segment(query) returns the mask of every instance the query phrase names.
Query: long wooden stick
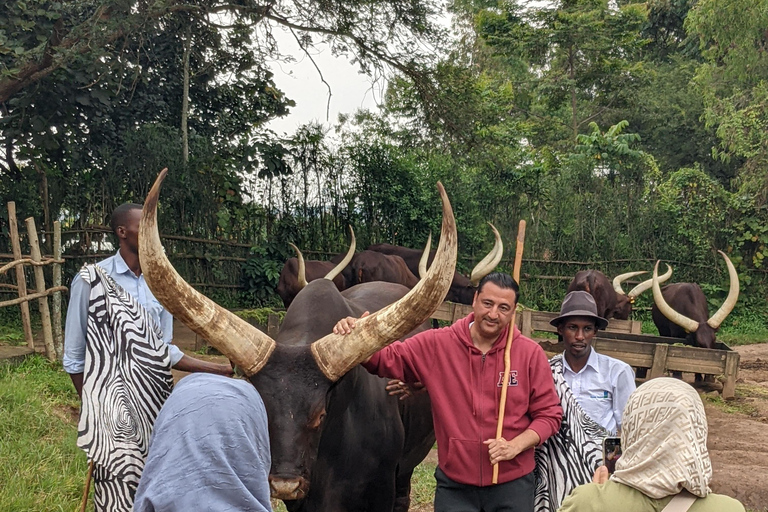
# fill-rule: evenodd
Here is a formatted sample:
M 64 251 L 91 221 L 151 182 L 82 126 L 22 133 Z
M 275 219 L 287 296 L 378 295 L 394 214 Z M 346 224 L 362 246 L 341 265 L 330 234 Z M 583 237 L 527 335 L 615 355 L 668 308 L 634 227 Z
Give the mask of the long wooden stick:
M 80 512 L 85 512 L 87 504 L 93 470 L 93 459 L 89 463 L 84 490 L 81 502 Z
M 7 203 L 9 219 L 9 230 L 13 254 L 11 259 L 18 260 L 22 259 L 22 255 L 18 230 L 15 202 L 12 201 Z M 28 302 L 23 300 L 20 304 L 22 323 L 24 332 L 28 347 L 34 350 L 34 340 L 31 325 L 31 320 Z M 16 266 L 16 278 L 18 289 L 18 295 L 19 299 L 24 299 L 27 294 L 26 281 L 25 272 L 23 266 Z
M 499 408 L 499 415 L 497 423 L 497 428 L 496 439 L 502 438 L 505 412 L 505 407 L 507 399 L 508 384 L 510 372 L 510 359 L 516 319 L 516 313 L 517 307 L 513 312 L 509 328 L 508 336 L 506 342 L 504 357 L 504 370 Z M 515 260 L 513 270 L 513 277 L 519 286 L 520 274 L 524 245 L 526 221 L 520 219 L 517 238 Z M 493 467 L 492 484 L 498 484 L 498 462 Z

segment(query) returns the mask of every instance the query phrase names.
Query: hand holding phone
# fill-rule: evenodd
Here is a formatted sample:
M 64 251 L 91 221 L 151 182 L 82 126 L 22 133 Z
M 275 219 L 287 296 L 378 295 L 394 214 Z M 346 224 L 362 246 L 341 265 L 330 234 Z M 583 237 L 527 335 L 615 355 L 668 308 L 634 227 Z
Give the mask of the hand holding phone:
M 621 441 L 619 437 L 606 437 L 603 441 L 603 462 L 610 474 L 614 474 L 616 462 L 621 455 Z

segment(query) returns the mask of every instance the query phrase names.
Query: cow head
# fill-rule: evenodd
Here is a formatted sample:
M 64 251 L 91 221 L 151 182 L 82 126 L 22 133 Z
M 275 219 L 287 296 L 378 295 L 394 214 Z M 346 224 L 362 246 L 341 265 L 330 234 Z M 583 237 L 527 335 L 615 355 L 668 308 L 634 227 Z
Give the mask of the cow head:
M 716 340 L 716 333 L 721 324 L 734 307 L 738 299 L 739 291 L 739 279 L 733 264 L 724 252 L 718 251 L 725 260 L 729 272 L 730 284 L 728 296 L 717 312 L 705 322 L 700 322 L 679 313 L 670 306 L 663 297 L 659 283 L 658 270 L 659 262 L 656 263 L 653 274 L 652 285 L 654 300 L 659 310 L 667 319 L 683 328 L 689 334 L 689 338 L 698 346 L 706 348 L 714 348 Z
M 622 283 L 626 280 L 639 275 L 647 273 L 647 271 L 636 271 L 617 275 L 613 281 L 613 287 L 617 294 L 613 318 L 627 320 L 631 314 L 632 308 L 637 297 L 646 290 L 652 287 L 652 278 L 644 281 L 637 285 L 627 294 L 625 294 L 622 287 Z M 671 277 L 672 273 L 671 267 L 667 264 L 667 272 L 658 278 L 659 283 L 663 283 Z
M 443 205 L 443 221 L 440 241 L 433 264 L 425 277 L 406 295 L 358 322 L 354 331 L 346 336 L 332 334 L 332 326 L 338 319 L 351 314 L 360 315 L 328 279 L 309 282 L 289 307 L 277 342 L 257 329 L 196 291 L 179 276 L 164 254 L 158 232 L 156 214 L 160 185 L 166 174 L 164 169 L 153 186 L 144 204 L 139 235 L 139 256 L 146 281 L 155 296 L 167 310 L 219 350 L 244 371 L 260 392 L 268 412 L 273 461 L 271 484 L 274 497 L 286 500 L 298 499 L 306 495 L 327 408 L 344 408 L 344 403 L 332 403 L 331 395 L 349 388 L 357 372 L 350 372 L 350 378 L 343 379 L 348 372 L 381 348 L 405 335 L 428 319 L 441 303 L 450 286 L 456 263 L 457 239 L 455 223 L 451 207 L 442 185 L 438 183 Z

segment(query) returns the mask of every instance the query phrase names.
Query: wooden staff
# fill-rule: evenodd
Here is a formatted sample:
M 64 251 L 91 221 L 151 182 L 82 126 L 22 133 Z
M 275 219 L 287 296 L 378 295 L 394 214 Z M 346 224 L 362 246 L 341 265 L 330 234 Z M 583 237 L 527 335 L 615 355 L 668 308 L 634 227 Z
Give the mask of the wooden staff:
M 85 512 L 89 493 L 93 470 L 93 459 L 89 463 L 84 490 L 81 502 L 80 512 Z
M 506 343 L 504 357 L 504 370 L 499 408 L 499 415 L 497 423 L 497 428 L 496 439 L 501 439 L 503 431 L 503 424 L 505 413 L 505 407 L 507 398 L 508 384 L 510 373 L 510 357 L 516 319 L 516 314 L 517 306 L 513 311 Z M 520 220 L 519 224 L 516 247 L 516 252 L 513 270 L 513 278 L 519 285 L 525 235 L 526 220 Z M 492 484 L 498 484 L 498 462 L 493 467 Z

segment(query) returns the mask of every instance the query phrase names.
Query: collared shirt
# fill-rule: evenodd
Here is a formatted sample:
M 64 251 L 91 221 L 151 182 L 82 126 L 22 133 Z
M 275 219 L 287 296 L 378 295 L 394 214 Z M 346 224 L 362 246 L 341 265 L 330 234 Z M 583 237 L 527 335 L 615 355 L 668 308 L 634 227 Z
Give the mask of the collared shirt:
M 589 417 L 612 433 L 616 433 L 621 426 L 623 411 L 630 394 L 636 389 L 634 372 L 628 364 L 617 359 L 598 353 L 592 347 L 587 363 L 578 373 L 573 371 L 563 354 L 563 375 L 574 396 Z
M 145 308 L 162 332 L 162 338 L 169 346 L 172 366 L 176 364 L 184 355 L 180 349 L 171 343 L 173 336 L 173 316 L 165 310 L 149 289 L 143 275 L 137 276 L 130 269 L 118 251 L 114 256 L 97 263 L 110 277 Z M 64 342 L 63 366 L 65 371 L 71 374 L 82 373 L 84 369 L 88 311 L 90 287 L 78 274 L 72 280 L 69 296 L 69 304 L 66 319 Z

